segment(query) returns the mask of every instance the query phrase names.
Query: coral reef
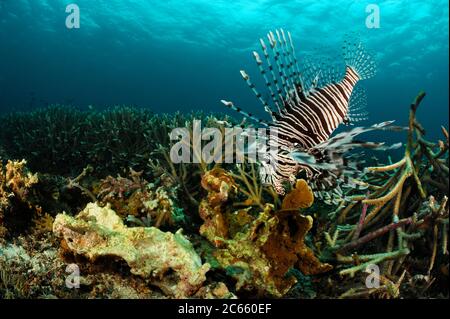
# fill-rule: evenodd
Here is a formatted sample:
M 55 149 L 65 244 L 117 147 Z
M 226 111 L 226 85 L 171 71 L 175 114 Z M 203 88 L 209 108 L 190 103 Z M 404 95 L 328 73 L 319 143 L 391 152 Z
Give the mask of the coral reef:
M 152 155 L 149 165 L 155 176 L 159 177 L 167 181 L 171 184 L 177 185 L 182 195 L 179 200 L 190 209 L 194 209 L 198 207 L 199 203 L 199 198 L 202 194 L 201 179 L 204 174 L 215 167 L 217 163 L 206 163 L 202 155 L 197 152 L 210 141 L 201 140 L 198 145 L 194 145 L 194 120 L 200 120 L 205 127 L 218 129 L 224 137 L 225 135 L 225 126 L 229 126 L 238 123 L 226 116 L 217 117 L 212 115 L 206 116 L 200 112 L 194 115 L 196 116 L 186 117 L 184 122 L 177 127 L 185 127 L 189 132 L 189 140 L 184 146 L 190 150 L 190 163 L 173 163 L 170 156 L 170 148 L 166 146 L 170 143 L 160 143 Z M 225 154 L 221 152 L 223 154 L 211 154 L 216 160 L 216 162 L 224 162 L 224 158 Z M 218 147 L 214 150 L 223 149 L 227 139 L 222 139 L 220 147 Z
M 84 117 L 82 113 L 74 108 L 62 106 L 55 106 L 30 112 L 19 112 L 3 115 L 0 122 L 0 140 L 5 152 L 9 158 L 18 159 L 26 158 L 30 168 L 34 171 L 53 173 L 62 172 L 66 173 L 66 170 L 79 170 L 86 165 L 82 164 L 85 155 L 82 140 Z
M 0 162 L 0 238 L 4 237 L 7 233 L 12 236 L 29 230 L 30 226 L 34 225 L 33 231 L 44 233 L 52 230 L 51 224 L 53 217 L 62 210 L 76 211 L 79 204 L 83 204 L 85 200 L 80 196 L 79 192 L 75 192 L 69 187 L 69 183 L 63 178 L 30 172 L 26 160 L 12 161 L 9 160 L 4 167 Z
M 75 260 L 70 260 L 69 264 L 59 255 L 59 242 L 52 240 L 52 234 L 48 232 L 47 237 L 36 238 L 31 241 L 29 237 L 19 236 L 14 243 L 6 244 L 0 244 L 0 298 L 31 298 L 35 299 L 80 298 L 124 298 L 128 299 L 135 298 L 166 298 L 164 294 L 157 290 L 151 289 L 145 281 L 137 276 L 131 276 L 127 273 L 120 272 L 112 268 L 107 264 L 98 264 L 82 263 L 78 261 L 74 264 Z M 69 288 L 66 281 L 70 281 L 70 275 L 75 264 L 79 266 L 80 278 L 79 282 L 80 288 Z
M 75 218 L 64 214 L 57 215 L 52 229 L 56 235 L 64 239 L 64 244 L 69 250 L 93 260 L 103 256 L 117 257 L 126 261 L 130 268 L 130 273 L 151 279 L 152 284 L 157 285 L 163 290 L 172 294 L 177 297 L 185 297 L 194 294 L 202 285 L 205 280 L 205 274 L 209 268 L 209 264 L 203 264 L 188 240 L 179 231 L 174 234 L 169 232 L 165 233 L 154 227 L 145 228 L 141 227 L 127 228 L 117 214 L 107 206 L 103 208 L 92 202 L 81 212 Z M 174 274 L 172 279 L 168 274 L 171 270 Z
M 6 158 L 27 159 L 29 168 L 42 174 L 60 175 L 75 181 L 68 187 L 78 188 L 77 177 L 82 170 L 90 167 L 90 175 L 99 179 L 109 175 L 114 176 L 122 174 L 130 169 L 143 172 L 145 178 L 149 180 L 159 179 L 164 181 L 168 189 L 173 186 L 184 196 L 179 197 L 180 205 L 194 210 L 197 206 L 201 190 L 200 182 L 202 174 L 212 166 L 202 161 L 198 164 L 184 163 L 173 163 L 170 158 L 170 148 L 173 143 L 169 135 L 174 128 L 185 127 L 192 129 L 194 119 L 201 121 L 203 125 L 224 130 L 224 124 L 234 124 L 234 120 L 225 115 L 207 114 L 200 112 L 165 114 L 156 114 L 147 109 L 119 106 L 101 110 L 90 109 L 85 112 L 69 106 L 55 105 L 29 112 L 16 112 L 0 116 L 0 151 L 5 154 Z M 91 194 L 85 192 L 86 188 L 82 186 L 81 191 L 93 199 Z M 194 154 L 198 159 L 200 154 Z
M 45 173 L 74 176 L 89 164 L 96 168 L 95 172 L 98 176 L 115 175 L 131 168 L 140 171 L 148 168 L 148 162 L 150 158 L 161 163 L 165 171 L 171 171 L 170 164 L 164 156 L 168 151 L 170 143 L 169 134 L 173 128 L 183 127 L 194 119 L 198 119 L 208 124 L 216 122 L 216 117 L 206 115 L 201 112 L 167 114 L 156 114 L 146 109 L 118 106 L 103 110 L 92 110 L 82 111 L 70 106 L 56 105 L 30 112 L 18 112 L 2 115 L 0 119 L 0 142 L 3 152 L 7 154 L 9 158 L 21 159 L 26 158 L 32 170 Z M 227 116 L 219 116 L 226 120 Z
M 297 282 L 293 276 L 286 276 L 291 267 L 296 267 L 307 275 L 322 273 L 330 270 L 331 266 L 327 264 L 322 264 L 315 256 L 312 250 L 307 247 L 304 241 L 305 236 L 312 226 L 312 217 L 304 216 L 295 211 L 275 213 L 269 205 L 252 224 L 251 228 L 246 233 L 238 233 L 233 239 L 225 241 L 224 248 L 217 251 L 215 255 L 222 267 L 233 277 L 237 280 L 236 290 L 244 290 L 255 291 L 262 295 L 270 295 L 280 297 L 287 293 L 292 286 Z
M 239 192 L 238 186 L 230 175 L 222 169 L 216 168 L 205 173 L 202 179 L 202 186 L 208 191 L 208 195 L 200 204 L 199 214 L 205 222 L 200 229 L 200 233 L 204 236 L 219 249 L 213 253 L 221 267 L 231 276 L 237 279 L 236 290 L 256 291 L 261 295 L 284 296 L 297 281 L 293 276 L 285 276 L 292 267 L 297 267 L 306 275 L 322 273 L 331 269 L 330 265 L 321 263 L 315 256 L 313 251 L 307 247 L 304 241 L 306 235 L 312 226 L 312 217 L 299 214 L 298 210 L 313 205 L 313 193 L 304 180 L 299 180 L 295 188 L 287 195 L 282 203 L 282 210 L 276 212 L 273 205 L 266 204 L 263 212 L 260 212 L 256 218 L 252 218 L 246 211 L 241 210 L 234 212 L 226 204 L 230 196 Z M 241 227 L 240 231 L 235 231 L 231 238 L 228 230 L 230 224 L 238 224 L 235 219 L 245 219 L 244 215 L 248 224 L 240 223 Z
M 129 178 L 120 177 L 120 175 L 116 178 L 109 176 L 101 181 L 95 192 L 97 196 L 95 197 L 104 205 L 109 203 L 114 211 L 123 218 L 128 216 L 128 220 L 141 225 L 141 218 L 145 218 L 148 224 L 159 228 L 162 226 L 173 225 L 176 221 L 180 221 L 183 217 L 182 209 L 178 207 L 174 204 L 175 194 L 177 189 L 174 187 L 168 189 L 162 186 L 156 187 L 156 185 L 148 182 L 142 178 L 142 172 L 136 172 L 130 168 Z
M 355 183 L 359 188 L 343 190 L 341 197 L 328 206 L 320 196 L 315 198 L 304 175 L 299 175 L 294 185 L 286 187 L 286 195 L 278 195 L 272 187 L 261 182 L 258 163 L 225 164 L 207 163 L 201 160 L 196 163 L 173 163 L 170 158 L 169 132 L 175 127 L 187 127 L 193 134 L 193 119 L 200 119 L 208 126 L 224 130 L 233 120 L 198 113 L 165 115 L 134 108 L 118 107 L 101 111 L 84 111 L 58 106 L 32 112 L 3 115 L 0 124 L 0 151 L 2 158 L 27 159 L 0 162 L 0 298 L 229 298 L 250 297 L 315 298 L 448 298 L 449 255 L 448 250 L 449 198 L 449 133 L 442 127 L 443 138 L 434 143 L 427 139 L 425 130 L 416 117 L 416 112 L 425 95 L 421 92 L 411 104 L 407 138 L 401 160 L 382 163 L 376 158 Z M 71 267 L 79 268 L 79 289 L 67 288 Z M 367 289 L 367 272 L 380 284 Z M 193 149 L 192 138 L 187 147 Z
M 372 265 L 379 265 L 382 270 L 380 276 L 381 288 L 351 288 L 342 293 L 342 297 L 362 297 L 372 295 L 389 298 L 400 296 L 400 288 L 409 286 L 404 281 L 406 277 L 412 276 L 412 272 L 418 272 L 428 277 L 428 283 L 442 277 L 440 269 L 448 269 L 447 235 L 448 231 L 448 133 L 443 129 L 446 142 L 432 143 L 425 140 L 424 136 L 425 132 L 416 118 L 416 111 L 425 94 L 421 92 L 412 103 L 410 109 L 408 136 L 404 156 L 400 161 L 383 166 L 368 167 L 365 182 L 368 187 L 367 195 L 345 194 L 351 201 L 343 201 L 337 210 L 327 215 L 328 222 L 324 222 L 326 246 L 322 251 L 322 256 L 328 256 L 328 260 L 339 265 L 341 276 L 354 276 Z M 428 266 L 417 267 L 415 260 L 429 256 Z M 440 266 L 435 270 L 435 263 L 438 257 L 438 240 L 441 240 Z M 425 243 L 432 243 L 428 249 Z M 434 196 L 440 198 L 438 203 Z
M 31 219 L 34 214 L 41 211 L 41 207 L 29 199 L 32 197 L 33 188 L 38 182 L 38 176 L 29 172 L 26 168 L 26 160 L 20 161 L 8 161 L 5 167 L 0 163 L 0 239 L 6 235 L 8 226 L 12 227 L 17 225 L 12 225 L 14 224 L 20 223 L 22 215 L 26 214 L 25 219 Z
M 201 183 L 202 187 L 208 192 L 207 198 L 201 201 L 199 208 L 199 215 L 204 220 L 204 224 L 200 228 L 200 234 L 204 236 L 216 246 L 220 246 L 220 242 L 224 239 L 228 238 L 228 226 L 224 212 L 222 211 L 224 208 L 224 204 L 228 201 L 229 197 L 236 193 L 237 187 L 232 177 L 225 171 L 219 168 L 214 169 L 206 172 L 202 178 Z

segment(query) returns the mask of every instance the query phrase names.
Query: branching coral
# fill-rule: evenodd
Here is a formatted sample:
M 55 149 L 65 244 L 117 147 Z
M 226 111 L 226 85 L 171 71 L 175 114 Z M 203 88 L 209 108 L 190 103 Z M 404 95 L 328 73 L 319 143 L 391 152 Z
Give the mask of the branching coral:
M 367 297 L 398 298 L 415 289 L 414 296 L 436 289 L 432 296 L 448 294 L 448 236 L 449 212 L 448 195 L 449 137 L 447 129 L 442 128 L 443 138 L 436 143 L 430 142 L 415 115 L 424 95 L 420 93 L 411 106 L 405 151 L 399 161 L 372 164 L 358 184 L 369 187 L 364 192 L 354 189 L 344 193 L 340 205 L 331 213 L 312 192 L 305 180 L 299 180 L 283 197 L 259 181 L 258 164 L 207 163 L 196 153 L 191 154 L 199 163 L 173 163 L 170 157 L 170 130 L 184 126 L 192 136 L 187 146 L 193 152 L 193 119 L 201 119 L 205 126 L 217 128 L 223 133 L 227 124 L 216 117 L 198 113 L 166 115 L 157 115 L 145 110 L 121 107 L 100 111 L 83 112 L 62 107 L 55 107 L 28 114 L 9 115 L 4 118 L 0 140 L 8 154 L 20 159 L 25 154 L 32 167 L 59 175 L 30 174 L 23 161 L 10 161 L 0 169 L 0 296 L 6 297 L 63 296 L 65 262 L 75 260 L 82 269 L 82 289 L 73 292 L 73 296 L 116 297 L 168 296 L 201 298 L 235 297 L 221 281 L 241 297 L 255 293 L 259 296 L 299 296 L 296 287 L 308 286 L 320 297 L 339 296 L 343 298 Z M 181 226 L 196 233 L 189 236 L 198 252 L 209 263 L 203 264 L 190 242 L 179 232 L 161 232 Z M 381 272 L 370 274 L 381 283 L 372 289 L 366 287 L 367 272 L 375 265 Z M 33 274 L 32 284 L 24 283 L 22 273 Z M 56 254 L 58 243 L 53 235 L 62 239 L 60 256 Z M 9 255 L 23 256 L 18 267 Z M 190 218 L 189 222 L 177 223 L 179 216 Z M 76 217 L 71 216 L 85 207 L 88 200 L 92 202 Z M 35 254 L 39 241 L 45 249 Z M 28 245 L 27 252 L 19 251 L 18 241 L 23 248 Z M 67 211 L 54 219 L 55 212 Z M 34 285 L 46 286 L 41 292 Z M 210 141 L 200 140 L 201 147 Z M 210 266 L 214 270 L 204 277 Z M 7 242 L 14 236 L 14 245 Z M 193 211 L 191 217 L 183 213 Z M 314 276 L 327 272 L 326 276 Z
M 141 189 L 145 189 L 148 183 L 143 179 L 141 178 L 142 172 L 137 172 L 131 169 L 130 168 L 129 178 L 122 177 L 119 175 L 116 177 L 108 176 L 101 181 L 95 192 L 102 203 L 110 203 L 114 210 L 123 217 L 129 214 L 133 215 L 137 215 L 136 209 L 127 208 L 126 201 L 130 198 L 134 192 Z
M 185 127 L 195 119 L 201 120 L 208 125 L 216 123 L 217 118 L 198 112 L 193 112 L 189 114 L 177 113 L 172 115 L 164 114 L 156 114 L 146 109 L 121 106 L 114 107 L 103 110 L 92 110 L 82 111 L 72 107 L 60 105 L 56 105 L 30 112 L 20 112 L 3 115 L 0 119 L 0 149 L 4 150 L 11 158 L 26 158 L 33 171 L 56 174 L 73 177 L 84 168 L 90 165 L 95 168 L 95 174 L 99 176 L 114 175 L 130 167 L 138 171 L 147 169 L 149 159 L 159 162 L 162 170 L 172 172 L 170 162 L 166 160 L 164 154 L 168 154 L 170 146 L 170 139 L 169 134 L 174 128 Z M 194 175 L 199 173 L 190 171 L 188 175 Z M 227 116 L 221 116 L 222 119 L 228 120 Z M 186 183 L 189 179 L 183 179 Z
M 256 206 L 260 208 L 260 209 L 264 209 L 266 203 L 271 203 L 279 207 L 280 201 L 278 195 L 271 185 L 265 185 L 260 182 L 256 164 L 252 163 L 248 163 L 247 165 L 241 164 L 236 165 L 236 172 L 232 172 L 230 173 L 233 178 L 240 183 L 240 192 L 246 199 L 241 203 L 236 203 L 235 206 Z M 265 195 L 268 195 L 268 200 L 265 199 Z
M 325 234 L 328 248 L 321 252 L 326 256 L 329 249 L 335 254 L 336 262 L 341 265 L 340 274 L 353 276 L 373 264 L 382 265 L 384 282 L 388 282 L 388 277 L 393 278 L 397 275 L 399 281 L 404 275 L 405 261 L 413 259 L 412 252 L 414 247 L 421 245 L 419 239 L 431 235 L 433 244 L 428 275 L 432 270 L 437 251 L 437 240 L 441 237 L 442 247 L 446 247 L 448 218 L 448 207 L 447 203 L 448 187 L 448 135 L 443 128 L 444 136 L 447 142 L 440 141 L 436 144 L 427 141 L 424 137 L 425 131 L 416 118 L 416 110 L 426 94 L 420 93 L 412 103 L 410 109 L 407 141 L 403 158 L 399 161 L 385 166 L 368 167 L 365 183 L 369 186 L 369 192 L 365 195 L 351 195 L 352 202 L 342 202 L 337 210 L 328 216 L 329 229 Z M 429 203 L 435 201 L 433 197 L 429 200 L 426 199 L 431 192 L 442 199 L 439 205 Z M 374 246 L 380 249 L 380 245 L 387 245 L 379 252 L 373 253 Z M 359 297 L 361 293 L 353 290 L 344 296 L 355 294 Z M 448 256 L 446 248 L 442 248 L 442 252 Z M 387 235 L 386 244 L 381 240 Z M 392 293 L 388 296 L 399 296 L 388 289 Z
M 47 213 L 45 213 L 38 216 L 33 219 L 34 225 L 34 230 L 37 235 L 46 234 L 51 232 L 53 228 L 53 226 L 54 218 L 50 215 Z
M 83 170 L 76 178 L 72 179 L 73 178 L 68 178 L 67 181 L 67 188 L 70 189 L 76 188 L 80 190 L 82 193 L 88 197 L 93 201 L 97 200 L 96 199 L 93 193 L 87 188 L 82 185 L 81 180 L 93 172 L 94 168 L 90 165 L 87 165 Z
M 145 168 L 151 152 L 154 148 L 158 140 L 152 133 L 156 130 L 165 131 L 164 126 L 154 114 L 148 110 L 123 106 L 119 106 L 101 111 L 89 112 L 85 114 L 86 118 L 82 126 L 83 132 L 81 137 L 85 147 L 87 163 L 95 167 L 97 173 L 106 174 L 114 174 L 131 167 L 137 170 L 141 170 Z
M 0 239 L 4 237 L 6 235 L 7 231 L 6 227 L 4 225 L 5 211 L 9 210 L 10 203 L 9 198 L 12 194 L 6 189 L 6 181 L 4 177 L 3 169 L 4 168 L 0 167 Z
M 173 145 L 175 142 L 158 143 L 155 149 L 152 153 L 152 157 L 149 162 L 149 166 L 155 175 L 165 177 L 178 185 L 183 198 L 187 205 L 194 207 L 198 206 L 199 202 L 199 197 L 201 192 L 200 181 L 204 173 L 213 168 L 220 166 L 216 164 L 225 162 L 225 154 L 221 151 L 225 148 L 226 138 L 219 140 L 209 155 L 215 160 L 211 162 L 206 162 L 202 152 L 203 147 L 209 142 L 199 137 L 195 137 L 194 130 L 194 120 L 197 120 L 210 129 L 218 129 L 222 137 L 226 136 L 224 123 L 230 124 L 231 120 L 227 117 L 223 116 L 224 120 L 220 120 L 214 115 L 207 116 L 202 113 L 194 113 L 183 116 L 177 113 L 171 123 L 167 120 L 169 128 L 186 128 L 189 137 L 187 140 L 183 139 L 178 142 L 189 151 L 190 157 L 188 162 L 174 163 L 171 158 L 169 145 Z M 196 141 L 193 139 L 201 139 Z
M 4 177 L 6 181 L 5 186 L 10 189 L 16 198 L 21 201 L 25 201 L 30 192 L 31 187 L 38 182 L 37 174 L 33 174 L 26 170 L 26 166 L 27 162 L 24 160 L 20 161 L 8 161 L 5 172 Z
M 71 107 L 61 106 L 58 105 L 25 113 L 18 112 L 4 115 L 0 122 L 0 142 L 10 158 L 23 158 L 27 159 L 30 168 L 35 171 L 50 172 L 62 172 L 67 173 L 67 170 L 73 169 L 78 170 L 85 166 L 83 162 L 85 158 L 83 143 L 81 137 L 83 133 L 82 126 L 84 122 L 85 118 L 83 113 Z M 70 166 L 66 164 L 70 162 Z

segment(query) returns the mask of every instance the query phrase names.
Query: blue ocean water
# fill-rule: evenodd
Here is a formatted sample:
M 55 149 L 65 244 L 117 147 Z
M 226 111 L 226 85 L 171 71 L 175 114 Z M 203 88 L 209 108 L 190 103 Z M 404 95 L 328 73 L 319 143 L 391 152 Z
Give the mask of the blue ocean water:
M 256 114 L 263 115 L 263 110 L 240 77 L 239 70 L 244 68 L 251 74 L 258 74 L 251 52 L 259 48 L 259 38 L 277 27 L 291 32 L 298 52 L 313 54 L 321 47 L 327 47 L 329 52 L 339 54 L 343 35 L 356 30 L 378 58 L 378 73 L 376 77 L 365 82 L 371 123 L 394 119 L 401 124 L 406 124 L 408 105 L 421 89 L 428 93 L 419 112 L 419 117 L 431 137 L 441 137 L 440 125 L 448 126 L 449 5 L 447 0 L 388 0 L 384 1 L 336 0 L 245 0 L 241 1 L 207 0 L 0 0 L 0 108 L 1 112 L 29 109 L 54 103 L 64 103 L 84 107 L 90 105 L 97 107 L 120 104 L 148 107 L 157 112 L 187 111 L 193 109 L 225 112 L 220 99 L 230 99 Z M 80 8 L 80 29 L 66 28 L 66 6 L 73 3 Z M 372 4 L 378 5 L 380 16 L 379 28 L 366 28 L 367 6 Z

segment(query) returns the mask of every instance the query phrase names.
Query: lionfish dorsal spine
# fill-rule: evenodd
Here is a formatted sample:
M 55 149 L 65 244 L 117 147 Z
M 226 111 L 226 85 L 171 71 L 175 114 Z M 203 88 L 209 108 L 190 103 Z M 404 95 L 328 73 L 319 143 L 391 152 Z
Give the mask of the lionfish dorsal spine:
M 296 174 L 301 170 L 305 170 L 308 180 L 325 172 L 322 184 L 316 183 L 320 188 L 333 186 L 331 182 L 343 176 L 350 175 L 353 169 L 343 158 L 343 150 L 358 146 L 352 139 L 352 135 L 345 135 L 330 140 L 330 136 L 339 125 L 360 121 L 366 117 L 363 104 L 365 100 L 357 96 L 351 100 L 355 86 L 360 81 L 374 75 L 375 67 L 371 55 L 366 52 L 360 44 L 344 46 L 344 57 L 346 62 L 345 75 L 337 77 L 338 68 L 329 68 L 302 60 L 305 68 L 301 73 L 291 34 L 280 29 L 267 34 L 267 39 L 260 39 L 263 56 L 253 51 L 253 56 L 264 81 L 268 95 L 264 97 L 257 89 L 246 72 L 241 70 L 242 77 L 263 106 L 265 111 L 271 115 L 272 121 L 266 122 L 236 106 L 231 102 L 221 100 L 228 107 L 238 112 L 244 116 L 265 126 L 277 129 L 278 134 L 270 139 L 278 145 L 280 152 L 270 155 L 276 159 L 275 165 L 266 168 L 267 175 L 264 180 L 270 180 L 277 191 L 283 192 L 283 181 L 291 182 Z M 292 149 L 297 153 L 296 159 L 292 157 Z M 346 184 L 350 182 L 346 177 L 342 178 Z M 350 134 L 357 134 L 357 130 Z
M 275 74 L 273 66 L 271 62 L 270 56 L 268 52 L 267 47 L 264 41 L 265 40 L 261 38 L 260 41 L 262 50 L 263 50 L 264 57 L 266 61 L 267 65 L 268 68 L 272 78 L 272 81 L 276 91 L 276 96 L 278 96 L 280 95 L 282 91 L 279 85 L 278 80 Z
M 293 65 L 294 69 L 295 69 L 293 74 L 294 78 L 298 81 L 294 81 L 294 84 L 299 85 L 300 85 L 300 88 L 303 89 L 303 81 L 297 59 L 294 45 L 292 39 L 291 33 L 289 31 L 287 32 L 289 41 L 291 55 L 293 60 Z
M 283 75 L 285 79 L 287 94 L 289 94 L 290 89 L 295 86 L 294 85 L 294 81 L 292 76 L 291 67 L 291 63 L 288 57 L 289 55 L 288 48 L 286 44 L 286 40 L 284 34 L 284 33 L 281 28 L 281 30 L 280 31 L 276 30 L 276 33 L 279 45 L 280 50 L 282 54 L 282 57 L 280 58 L 281 64 L 281 68 Z
M 365 89 L 361 86 L 356 86 L 351 96 L 349 103 L 349 108 L 345 124 L 353 124 L 357 122 L 363 121 L 368 119 L 368 113 L 366 109 L 367 103 L 367 98 Z
M 221 103 L 225 105 L 227 107 L 240 114 L 246 118 L 250 119 L 264 126 L 268 127 L 269 125 L 267 122 L 255 116 L 251 113 L 249 113 L 234 105 L 234 103 L 230 101 L 222 100 L 221 99 Z
M 279 40 L 282 46 L 283 53 L 286 65 L 287 65 L 288 78 L 290 81 L 290 86 L 291 88 L 295 87 L 296 77 L 297 76 L 296 71 L 294 67 L 294 62 L 291 55 L 290 48 L 288 45 L 285 34 L 283 29 L 280 30 L 281 35 L 280 40 Z
M 261 104 L 264 106 L 264 110 L 272 116 L 272 119 L 274 119 L 272 113 L 273 115 L 273 111 L 270 107 L 266 100 L 263 98 L 261 93 L 256 89 L 255 85 L 251 82 L 250 77 L 244 70 L 241 70 L 240 72 L 242 77 L 245 81 L 248 86 L 252 91 Z
M 258 67 L 261 74 L 265 82 L 266 87 L 268 88 L 271 99 L 278 111 L 279 112 L 281 112 L 281 110 L 279 102 L 276 97 L 276 95 L 273 89 L 272 84 L 268 78 L 267 73 L 263 66 L 263 63 L 259 55 L 256 51 L 253 51 L 253 55 Z M 272 110 L 270 107 L 268 109 Z
M 357 36 L 356 39 L 348 39 L 344 40 L 343 51 L 343 57 L 347 66 L 352 68 L 358 75 L 359 79 L 363 80 L 371 78 L 376 75 L 377 69 L 375 60 L 374 55 L 365 49 L 363 44 Z

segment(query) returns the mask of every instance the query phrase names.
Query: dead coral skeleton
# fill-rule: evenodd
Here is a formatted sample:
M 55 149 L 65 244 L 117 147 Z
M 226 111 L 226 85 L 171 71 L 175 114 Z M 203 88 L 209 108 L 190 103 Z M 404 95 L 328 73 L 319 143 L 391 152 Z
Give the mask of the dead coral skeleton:
M 436 144 L 427 141 L 424 137 L 425 131 L 416 118 L 416 110 L 426 94 L 422 92 L 415 99 L 410 107 L 408 133 L 404 156 L 400 161 L 383 166 L 368 167 L 365 182 L 368 186 L 369 192 L 365 195 L 347 195 L 352 201 L 341 203 L 336 211 L 329 214 L 328 229 L 324 234 L 328 249 L 335 253 L 335 262 L 341 266 L 340 274 L 353 276 L 357 273 L 365 271 L 367 267 L 374 264 L 383 266 L 383 272 L 381 276 L 386 283 L 384 287 L 390 297 L 398 297 L 399 293 L 387 288 L 398 287 L 404 276 L 405 262 L 413 250 L 415 241 L 432 234 L 433 246 L 427 273 L 431 274 L 438 249 L 438 238 L 441 238 L 441 253 L 447 255 L 448 209 L 447 201 L 448 189 L 448 130 L 442 129 L 446 142 L 440 141 Z M 367 247 L 379 247 L 383 242 L 378 239 L 387 237 L 386 246 L 379 253 L 360 253 L 368 250 Z M 367 295 L 356 290 L 346 292 L 342 297 Z M 440 194 L 441 201 L 437 204 L 433 196 L 427 198 L 429 193 Z M 391 282 L 391 278 L 398 278 L 396 285 Z
M 64 271 L 65 267 L 63 262 L 57 256 L 57 249 L 46 239 L 42 241 L 32 236 L 33 240 L 28 236 L 17 236 L 14 243 L 10 243 L 0 244 L 0 298 L 44 298 L 58 291 L 63 292 L 65 287 L 64 280 L 66 275 Z M 61 296 L 68 294 L 66 290 Z
M 69 178 L 67 180 L 67 188 L 72 189 L 72 188 L 76 188 L 80 190 L 81 192 L 92 200 L 95 201 L 96 199 L 94 195 L 88 188 L 83 186 L 81 182 L 81 181 L 94 171 L 94 169 L 92 165 L 87 165 L 83 170 L 77 177 L 73 179 Z
M 49 233 L 52 231 L 53 227 L 54 218 L 50 215 L 47 213 L 42 213 L 34 218 L 33 217 L 34 226 L 34 231 L 37 235 L 41 235 Z
M 4 261 L 0 260 L 0 299 L 10 299 L 25 298 L 26 296 L 25 290 L 26 280 L 25 276 L 12 270 Z

